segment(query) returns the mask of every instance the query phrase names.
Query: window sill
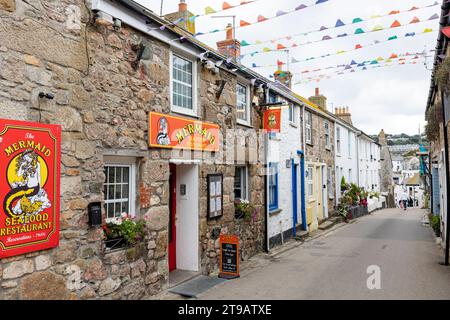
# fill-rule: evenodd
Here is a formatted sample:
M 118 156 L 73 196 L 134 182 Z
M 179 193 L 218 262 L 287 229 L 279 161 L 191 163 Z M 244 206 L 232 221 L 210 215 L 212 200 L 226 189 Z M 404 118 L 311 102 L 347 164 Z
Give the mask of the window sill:
M 311 142 L 306 142 L 307 145 L 312 147 L 313 145 L 313 143 Z
M 295 128 L 298 128 L 298 124 L 295 123 L 290 121 L 289 124 L 291 126 Z
M 247 121 L 237 119 L 236 123 L 239 125 L 250 128 L 253 128 L 253 126 Z
M 269 215 L 272 215 L 270 216 L 278 214 L 282 212 L 282 209 L 278 208 L 276 209 L 274 209 L 270 210 L 269 208 Z
M 175 113 L 191 117 L 196 118 L 198 119 L 199 117 L 195 112 L 191 110 L 178 107 L 174 106 L 172 106 L 171 109 L 172 112 Z

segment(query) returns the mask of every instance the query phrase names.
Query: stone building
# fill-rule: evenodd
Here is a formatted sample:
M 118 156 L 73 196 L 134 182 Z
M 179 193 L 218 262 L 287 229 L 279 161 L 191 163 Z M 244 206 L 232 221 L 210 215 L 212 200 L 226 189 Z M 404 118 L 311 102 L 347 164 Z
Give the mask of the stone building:
M 380 191 L 386 195 L 386 205 L 389 207 L 395 207 L 394 196 L 394 172 L 393 163 L 390 150 L 389 148 L 384 130 L 381 130 L 378 136 L 378 143 L 381 147 L 380 152 Z
M 217 274 L 219 264 L 219 234 L 237 234 L 240 238 L 241 254 L 245 259 L 264 248 L 264 166 L 258 159 L 260 144 L 253 131 L 261 127 L 261 114 L 252 106 L 254 87 L 262 84 L 264 79 L 189 37 L 189 33 L 167 22 L 131 1 L 94 1 L 95 8 L 86 7 L 84 0 L 60 1 L 41 0 L 33 5 L 23 1 L 8 0 L 0 2 L 1 23 L 0 37 L 0 117 L 62 125 L 60 245 L 56 248 L 0 260 L 0 299 L 92 299 L 136 299 L 155 294 L 168 287 L 171 269 L 183 269 L 205 274 Z M 182 122 L 218 126 L 218 135 L 225 143 L 213 151 L 183 150 L 149 146 L 150 134 L 164 132 L 164 121 L 172 121 L 171 115 Z M 103 206 L 103 222 L 118 218 L 124 212 L 146 221 L 146 238 L 135 246 L 108 251 L 102 238 L 102 229 L 88 225 L 88 204 L 98 202 Z M 209 219 L 208 177 L 212 174 L 221 175 L 223 195 L 220 205 L 224 214 Z M 240 198 L 248 199 L 255 209 L 250 220 L 235 218 L 235 199 L 238 194 Z M 156 128 L 149 128 L 149 114 L 159 118 L 168 117 Z M 39 98 L 39 92 L 53 93 L 54 99 Z
M 318 228 L 319 223 L 334 213 L 335 201 L 334 191 L 335 181 L 335 120 L 333 114 L 327 110 L 326 97 L 320 94 L 319 89 L 316 87 L 315 95 L 306 100 L 306 104 L 303 115 L 305 147 L 306 174 L 305 187 L 307 222 L 311 231 Z

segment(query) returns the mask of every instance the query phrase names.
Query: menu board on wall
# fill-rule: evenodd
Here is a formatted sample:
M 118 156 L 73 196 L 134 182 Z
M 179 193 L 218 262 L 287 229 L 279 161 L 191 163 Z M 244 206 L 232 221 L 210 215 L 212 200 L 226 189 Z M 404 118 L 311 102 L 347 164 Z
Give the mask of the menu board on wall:
M 208 187 L 208 218 L 212 219 L 213 218 L 217 218 L 223 215 L 223 211 L 222 207 L 223 197 L 222 188 L 223 178 L 222 174 L 210 174 L 207 179 Z
M 0 119 L 0 219 L 0 258 L 9 257 L 58 246 L 59 242 L 60 156 L 61 126 L 10 120 Z

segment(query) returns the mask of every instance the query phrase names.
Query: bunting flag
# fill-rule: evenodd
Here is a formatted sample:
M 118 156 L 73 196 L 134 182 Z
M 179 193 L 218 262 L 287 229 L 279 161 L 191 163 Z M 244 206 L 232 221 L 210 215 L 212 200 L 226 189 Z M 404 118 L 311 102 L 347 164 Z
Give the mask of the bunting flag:
M 380 44 L 385 43 L 389 41 L 404 39 L 411 38 L 419 35 L 426 34 L 433 32 L 433 29 L 427 28 L 423 32 L 419 33 L 413 32 L 408 32 L 403 35 L 405 36 L 395 35 L 391 36 L 384 40 L 374 40 L 374 42 L 363 45 L 359 43 L 355 45 L 354 49 L 344 50 L 340 50 L 335 53 L 329 53 L 323 56 L 322 55 L 315 58 L 321 58 L 331 56 L 333 55 L 346 53 L 350 52 L 366 47 L 374 46 Z M 273 49 L 266 47 L 264 47 L 262 51 L 256 51 L 241 55 L 245 58 L 249 55 L 253 56 L 257 54 L 279 51 L 277 48 Z M 304 43 L 295 46 L 297 47 L 303 46 L 318 42 L 325 41 L 328 39 L 321 39 L 316 41 Z M 304 62 L 310 59 L 300 60 L 297 62 Z M 274 65 L 268 65 L 266 66 L 257 66 L 260 67 L 269 67 Z M 293 48 L 293 46 L 289 47 L 286 47 L 284 50 L 291 48 Z M 375 31 L 370 31 L 373 32 Z

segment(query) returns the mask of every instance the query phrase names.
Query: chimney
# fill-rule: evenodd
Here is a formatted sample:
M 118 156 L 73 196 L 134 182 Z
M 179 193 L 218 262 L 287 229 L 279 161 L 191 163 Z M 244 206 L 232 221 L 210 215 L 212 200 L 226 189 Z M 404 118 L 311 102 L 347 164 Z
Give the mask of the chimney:
M 336 108 L 335 111 L 335 115 L 342 120 L 352 125 L 353 125 L 352 123 L 351 114 L 348 107 L 342 108 Z
M 378 143 L 381 145 L 385 146 L 387 145 L 387 141 L 385 133 L 383 129 L 382 129 L 379 134 L 378 137 Z
M 315 96 L 310 97 L 309 100 L 310 101 L 318 106 L 321 110 L 326 111 L 327 111 L 327 98 L 323 95 L 320 94 L 319 88 L 316 88 L 315 91 Z
M 292 88 L 292 78 L 293 76 L 291 72 L 289 71 L 283 71 L 283 63 L 280 61 L 278 61 L 278 70 L 274 73 L 274 77 L 275 81 L 281 83 L 290 89 Z
M 190 33 L 191 34 L 195 34 L 195 19 L 192 21 L 189 19 L 195 15 L 189 11 L 188 12 L 188 7 L 186 2 L 184 1 L 186 0 L 180 0 L 179 7 L 178 11 L 176 12 L 165 15 L 164 18 L 172 22 L 178 21 L 177 26 Z
M 240 60 L 239 58 L 241 54 L 241 44 L 238 40 L 234 39 L 234 32 L 232 24 L 228 24 L 226 28 L 226 39 L 221 41 L 217 42 L 217 48 L 219 52 L 220 53 L 228 57 L 228 58 L 232 58 L 239 62 Z

